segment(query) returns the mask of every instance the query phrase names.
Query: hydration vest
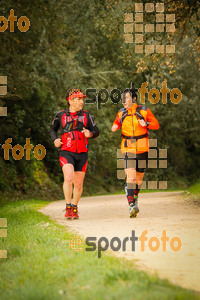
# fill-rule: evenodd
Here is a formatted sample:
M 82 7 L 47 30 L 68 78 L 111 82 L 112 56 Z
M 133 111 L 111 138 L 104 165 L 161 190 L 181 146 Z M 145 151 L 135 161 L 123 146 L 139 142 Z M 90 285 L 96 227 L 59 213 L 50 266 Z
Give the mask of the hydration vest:
M 63 133 L 67 133 L 73 131 L 79 131 L 81 132 L 83 130 L 84 124 L 83 110 L 77 112 L 77 118 L 75 121 L 72 116 L 71 116 L 69 111 L 65 110 L 66 118 L 67 116 L 65 127 L 63 129 Z M 74 128 L 74 122 L 76 122 L 76 126 Z M 71 118 L 70 122 L 69 119 L 69 118 Z
M 136 111 L 134 115 L 138 118 L 136 119 L 144 120 L 145 122 L 145 118 L 142 115 L 140 111 L 143 110 L 147 110 L 147 107 L 146 106 L 138 105 L 136 109 Z M 148 137 L 148 133 L 145 134 L 137 136 L 126 136 L 122 134 L 122 137 L 126 139 L 134 139 L 136 140 L 141 139 L 147 137 Z M 126 117 L 129 116 L 133 116 L 133 114 L 128 115 L 128 109 L 127 111 L 124 107 L 121 117 L 121 124 L 122 124 Z M 127 141 L 126 144 L 127 146 Z
M 147 107 L 146 106 L 138 105 L 136 109 L 136 111 L 134 115 L 136 115 L 137 119 L 143 119 L 145 122 L 145 120 L 141 113 L 139 112 L 142 110 L 147 110 Z M 131 116 L 133 114 L 128 115 L 128 112 L 124 107 L 123 112 L 121 116 L 121 124 L 122 124 L 124 120 L 127 116 Z

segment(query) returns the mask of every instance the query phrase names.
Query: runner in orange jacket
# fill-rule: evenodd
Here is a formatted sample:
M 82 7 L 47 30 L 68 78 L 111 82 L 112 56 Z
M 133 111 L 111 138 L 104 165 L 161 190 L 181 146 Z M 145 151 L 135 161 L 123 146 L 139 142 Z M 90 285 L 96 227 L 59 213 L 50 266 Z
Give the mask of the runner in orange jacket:
M 157 120 L 149 108 L 136 104 L 137 95 L 133 89 L 126 89 L 122 94 L 122 100 L 124 108 L 120 109 L 114 122 L 111 130 L 114 132 L 121 128 L 122 134 L 121 151 L 123 155 L 125 172 L 127 177 L 125 187 L 126 194 L 129 205 L 129 211 L 130 217 L 135 217 L 139 211 L 138 204 L 138 196 L 143 179 L 147 161 L 148 157 L 149 146 L 148 135 L 148 129 L 152 129 L 155 130 L 159 129 L 159 124 Z

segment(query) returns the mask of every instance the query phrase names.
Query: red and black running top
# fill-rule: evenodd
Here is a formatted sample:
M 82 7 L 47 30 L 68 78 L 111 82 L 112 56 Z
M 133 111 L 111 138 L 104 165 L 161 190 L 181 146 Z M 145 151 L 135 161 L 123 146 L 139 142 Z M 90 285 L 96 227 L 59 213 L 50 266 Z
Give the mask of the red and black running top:
M 60 127 L 61 129 L 61 137 L 62 143 L 61 150 L 64 150 L 77 153 L 86 152 L 88 151 L 88 140 L 82 131 L 83 127 L 89 130 L 93 134 L 92 138 L 98 137 L 99 131 L 94 120 L 92 116 L 88 111 L 84 110 L 79 111 L 74 113 L 70 113 L 68 108 L 61 111 L 56 114 L 52 123 L 50 127 L 50 134 L 53 141 L 57 138 L 57 132 Z

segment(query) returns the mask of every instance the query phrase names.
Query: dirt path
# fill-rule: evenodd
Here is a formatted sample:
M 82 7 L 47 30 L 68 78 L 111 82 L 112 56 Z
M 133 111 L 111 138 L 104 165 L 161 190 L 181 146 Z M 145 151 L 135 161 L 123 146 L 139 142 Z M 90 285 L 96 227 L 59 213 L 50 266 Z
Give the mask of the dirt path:
M 166 278 L 173 283 L 183 287 L 200 291 L 200 207 L 188 202 L 182 198 L 180 192 L 159 192 L 155 193 L 150 193 L 140 194 L 139 202 L 140 212 L 136 218 L 130 219 L 128 215 L 128 207 L 126 199 L 124 195 L 90 197 L 81 199 L 79 204 L 80 220 L 67 221 L 64 216 L 65 201 L 55 201 L 39 211 L 49 216 L 60 224 L 64 225 L 70 230 L 86 237 L 97 236 L 97 242 L 100 237 L 105 237 L 110 241 L 114 237 L 118 237 L 123 240 L 126 237 L 131 237 L 132 230 L 135 230 L 135 235 L 139 237 L 144 230 L 148 230 L 147 235 L 148 240 L 145 243 L 145 251 L 141 253 L 141 243 L 137 240 L 135 251 L 132 251 L 130 238 L 126 244 L 127 248 L 125 252 L 120 251 L 112 253 L 118 256 L 122 256 L 128 259 L 136 259 L 139 268 L 150 272 L 156 272 L 160 278 Z M 174 237 L 179 237 L 182 242 L 182 248 L 177 252 L 172 251 L 170 247 L 170 241 Z M 148 246 L 148 242 L 151 237 L 157 237 L 160 242 L 160 248 L 155 252 L 151 251 Z M 167 243 L 166 252 L 163 253 L 161 237 L 164 229 L 170 239 Z

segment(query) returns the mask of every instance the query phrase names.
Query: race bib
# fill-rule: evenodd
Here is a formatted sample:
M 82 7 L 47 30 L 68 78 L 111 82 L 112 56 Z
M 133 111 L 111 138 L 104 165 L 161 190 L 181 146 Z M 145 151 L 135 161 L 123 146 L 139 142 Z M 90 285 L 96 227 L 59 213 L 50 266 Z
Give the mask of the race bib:
M 69 136 L 67 139 L 67 147 L 71 147 L 71 138 Z

